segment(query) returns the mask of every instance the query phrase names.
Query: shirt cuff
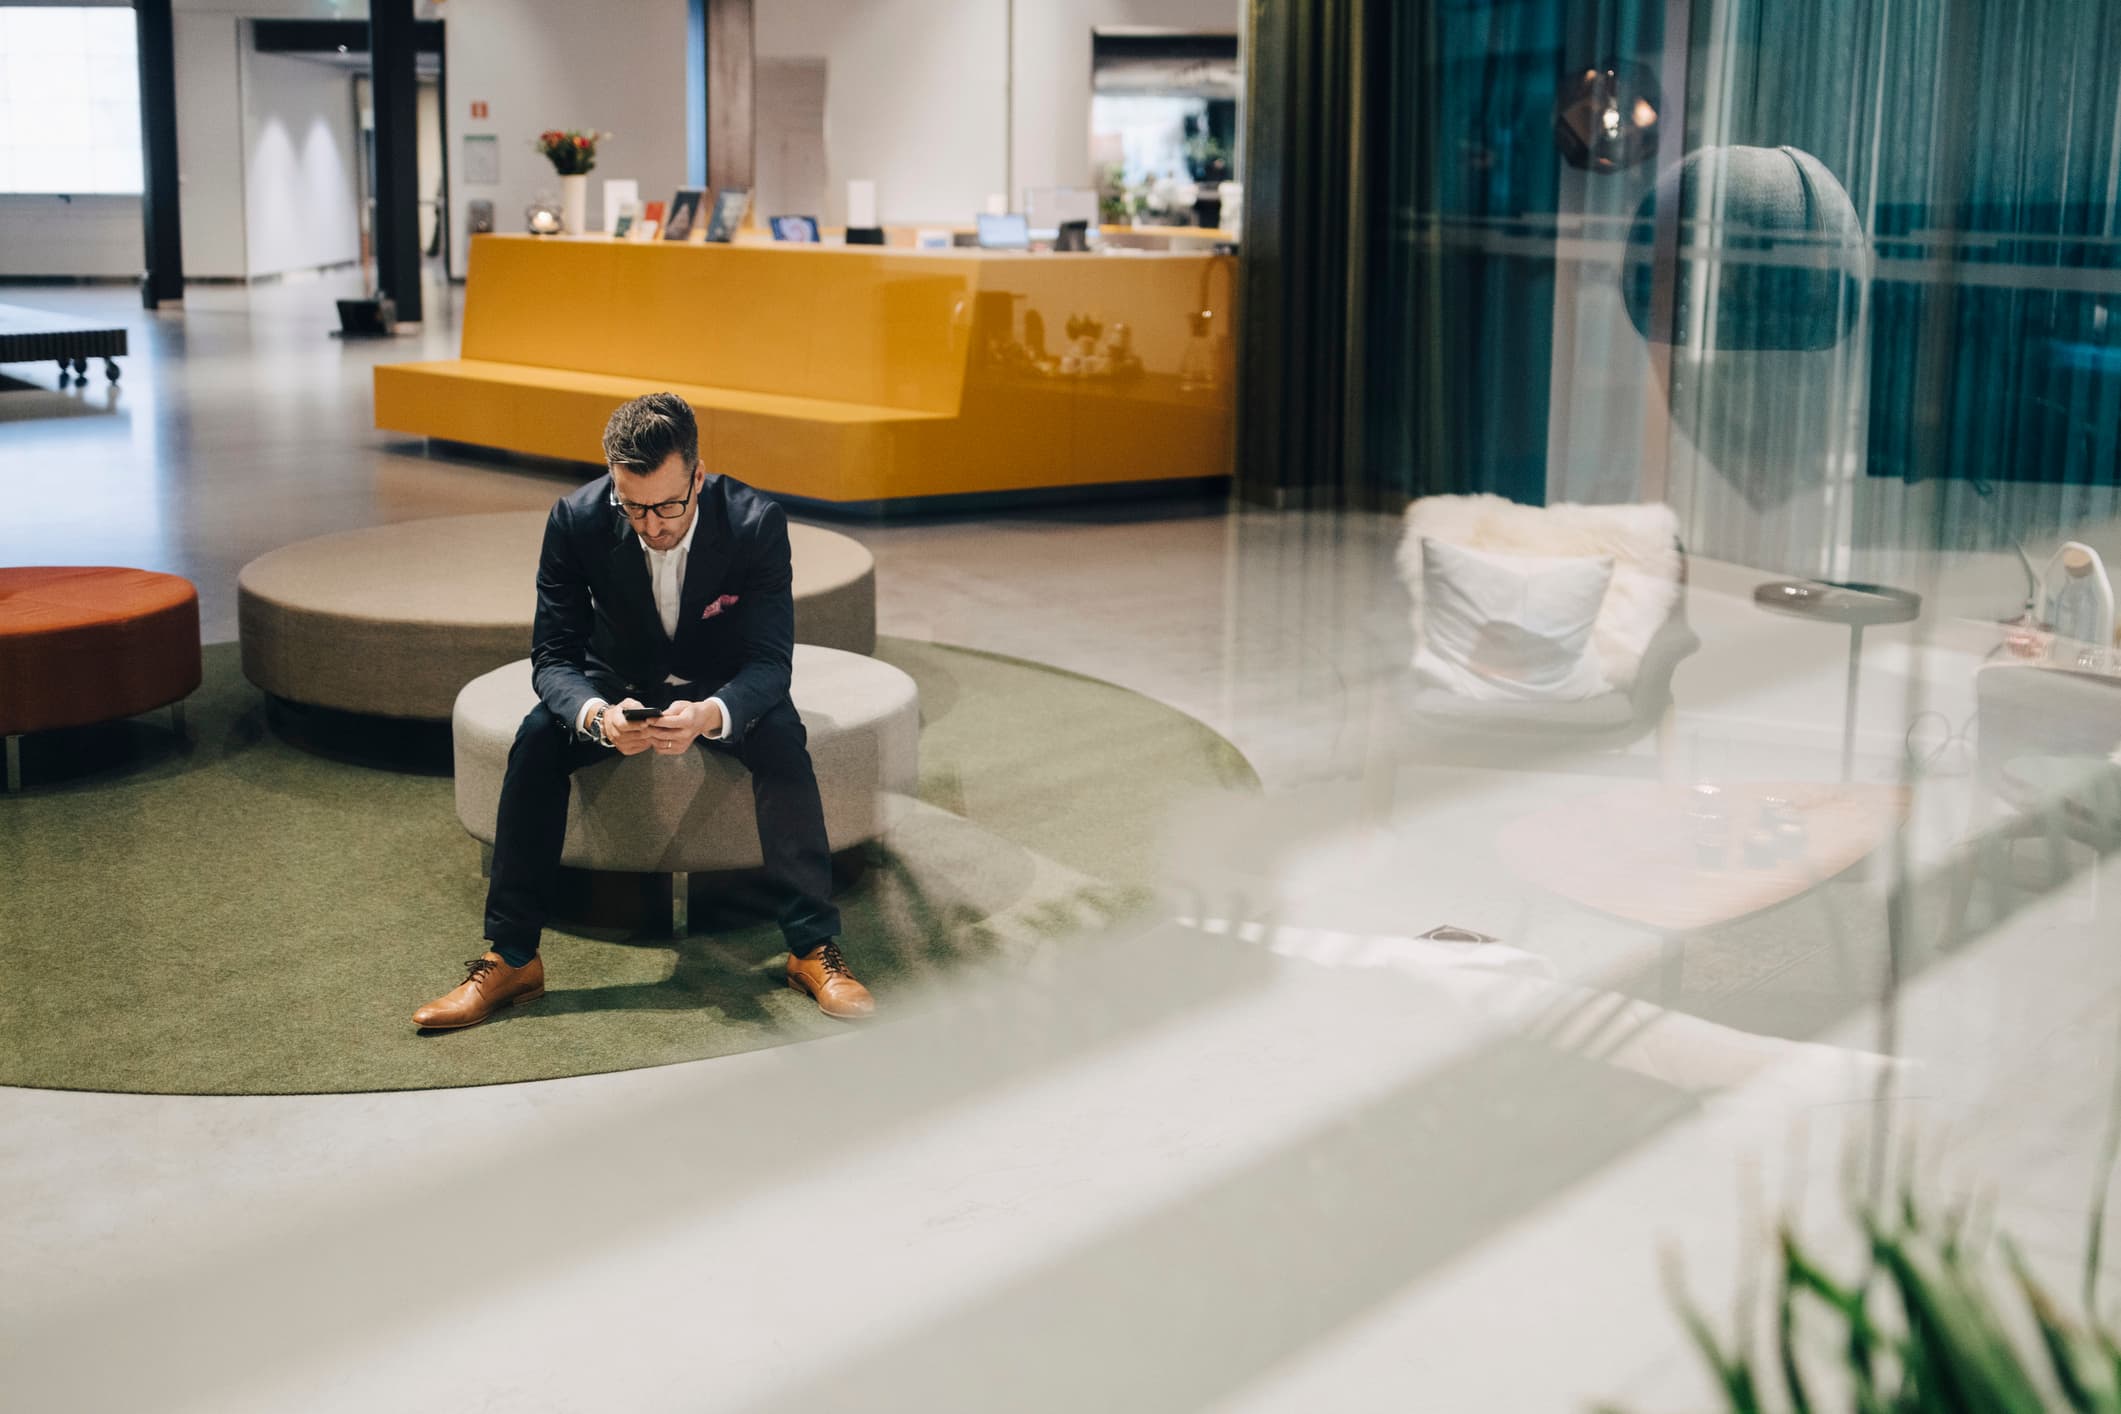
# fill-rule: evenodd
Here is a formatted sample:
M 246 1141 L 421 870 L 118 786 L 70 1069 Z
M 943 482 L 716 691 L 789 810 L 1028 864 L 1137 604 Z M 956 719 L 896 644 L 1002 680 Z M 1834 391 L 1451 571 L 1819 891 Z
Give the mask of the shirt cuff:
M 727 706 L 719 696 L 707 698 L 707 702 L 717 707 L 719 711 L 720 726 L 716 732 L 709 735 L 706 739 L 715 740 L 728 740 L 732 724 Z
M 590 737 L 587 725 L 589 717 L 599 707 L 608 705 L 600 697 L 592 697 L 586 701 L 578 713 L 575 728 L 577 735 L 586 738 Z

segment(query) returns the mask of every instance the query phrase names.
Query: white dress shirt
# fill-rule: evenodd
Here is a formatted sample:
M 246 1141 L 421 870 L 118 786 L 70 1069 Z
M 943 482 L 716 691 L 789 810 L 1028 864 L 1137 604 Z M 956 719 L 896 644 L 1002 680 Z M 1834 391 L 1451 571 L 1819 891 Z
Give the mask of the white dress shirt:
M 698 527 L 698 516 L 695 512 L 692 523 L 681 540 L 669 550 L 657 550 L 636 533 L 645 556 L 659 618 L 666 637 L 674 640 L 678 631 L 683 584 L 691 546 Z M 726 706 L 718 696 L 706 699 L 719 710 L 719 726 L 708 738 L 717 740 L 727 739 L 732 724 Z M 589 717 L 603 701 L 593 697 L 585 704 L 577 719 L 577 730 L 586 736 Z M 672 673 L 666 680 L 667 685 L 680 685 L 684 680 Z
M 666 637 L 674 640 L 677 630 L 684 576 L 689 553 L 698 525 L 699 516 L 695 515 L 685 534 L 675 546 L 666 551 L 655 550 L 644 537 L 637 536 L 646 557 L 658 613 Z M 666 681 L 672 685 L 682 680 L 673 674 Z

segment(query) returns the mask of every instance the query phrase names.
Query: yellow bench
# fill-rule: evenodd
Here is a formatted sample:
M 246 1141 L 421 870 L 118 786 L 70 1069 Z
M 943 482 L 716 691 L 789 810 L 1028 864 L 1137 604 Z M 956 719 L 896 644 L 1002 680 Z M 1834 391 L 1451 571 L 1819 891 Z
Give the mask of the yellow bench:
M 627 242 L 483 235 L 472 243 L 460 359 L 377 366 L 375 425 L 386 430 L 596 464 L 608 413 L 636 394 L 665 388 L 688 398 L 700 415 L 703 456 L 712 468 L 772 492 L 840 504 L 1229 474 L 1233 258 L 1213 255 L 1116 256 Z M 1095 320 L 1106 345 L 1123 322 L 1137 364 L 1118 373 L 1061 370 L 1070 320 Z

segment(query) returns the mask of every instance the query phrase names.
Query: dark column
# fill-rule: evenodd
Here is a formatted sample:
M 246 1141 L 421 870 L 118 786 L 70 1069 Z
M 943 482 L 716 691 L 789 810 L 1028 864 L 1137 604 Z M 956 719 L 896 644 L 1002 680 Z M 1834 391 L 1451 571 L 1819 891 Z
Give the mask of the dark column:
M 755 93 L 754 0 L 704 0 L 704 17 L 707 183 L 713 187 L 754 189 L 755 151 Z
M 142 214 L 146 270 L 142 282 L 143 305 L 148 308 L 183 301 L 184 278 L 181 238 L 173 37 L 171 0 L 135 0 L 143 169 Z
M 1393 0 L 1256 0 L 1247 44 L 1243 239 L 1237 305 L 1243 323 L 1237 398 L 1235 490 L 1246 501 L 1273 506 L 1364 504 L 1367 310 L 1376 297 L 1368 262 L 1385 203 L 1372 200 L 1382 185 Z
M 417 324 L 422 317 L 417 148 L 416 38 L 412 0 L 370 0 L 369 34 L 375 133 L 375 241 L 380 293 L 394 300 L 398 321 Z

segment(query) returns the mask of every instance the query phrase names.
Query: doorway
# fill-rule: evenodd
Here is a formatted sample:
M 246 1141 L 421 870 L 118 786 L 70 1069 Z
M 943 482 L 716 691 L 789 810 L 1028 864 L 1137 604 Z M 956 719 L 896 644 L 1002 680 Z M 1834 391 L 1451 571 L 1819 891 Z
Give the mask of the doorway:
M 358 154 L 356 165 L 358 237 L 364 284 L 375 289 L 375 125 L 367 23 L 356 21 L 254 20 L 254 45 L 260 52 L 278 53 L 337 65 L 346 71 Z M 447 204 L 447 116 L 444 22 L 429 20 L 416 23 L 416 135 L 419 237 L 423 271 L 446 285 L 451 235 Z

